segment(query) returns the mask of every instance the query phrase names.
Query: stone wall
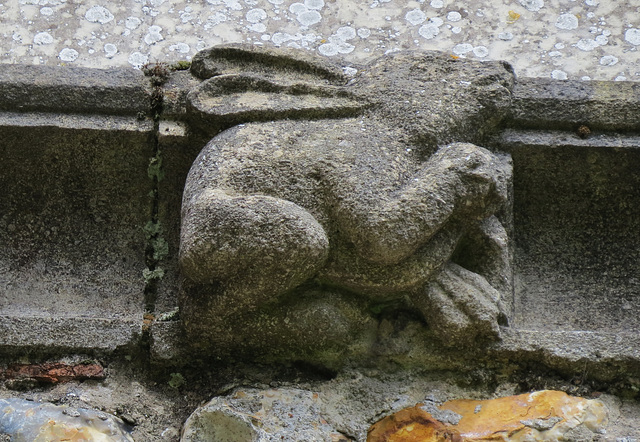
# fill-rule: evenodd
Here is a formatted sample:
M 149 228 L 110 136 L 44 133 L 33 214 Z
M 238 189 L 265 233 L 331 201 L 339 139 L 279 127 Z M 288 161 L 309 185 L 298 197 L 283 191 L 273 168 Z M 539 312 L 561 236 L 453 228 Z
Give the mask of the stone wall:
M 501 1 L 415 0 L 411 1 L 387 0 L 354 1 L 344 0 L 208 0 L 204 2 L 169 0 L 129 0 L 122 2 L 95 1 L 79 3 L 65 0 L 20 0 L 4 2 L 0 7 L 0 62 L 95 67 L 132 66 L 139 68 L 146 62 L 171 62 L 190 59 L 197 51 L 216 44 L 240 42 L 265 46 L 300 48 L 328 58 L 345 57 L 352 62 L 359 62 L 398 50 L 411 49 L 435 49 L 445 51 L 454 56 L 475 59 L 506 60 L 514 66 L 518 76 L 561 79 L 638 80 L 637 47 L 640 43 L 640 24 L 637 5 L 634 1 L 612 2 L 593 0 L 511 0 Z
M 0 370 L 0 398 L 28 417 L 32 399 L 78 407 L 37 413 L 83 414 L 86 406 L 113 413 L 132 426 L 134 439 L 178 441 L 180 427 L 195 407 L 212 398 L 185 426 L 183 442 L 238 427 L 248 437 L 365 441 L 367 428 L 378 418 L 421 401 L 434 404 L 461 397 L 485 398 L 549 388 L 601 398 L 609 411 L 608 440 L 629 441 L 640 435 L 639 380 L 638 255 L 640 90 L 633 81 L 635 74 L 635 10 L 593 1 L 560 3 L 531 0 L 469 8 L 460 3 L 375 1 L 361 5 L 308 0 L 303 3 L 212 0 L 200 5 L 159 0 L 122 6 L 29 0 L 1 6 L 0 46 L 5 64 L 0 71 Z M 199 51 L 210 44 L 235 41 L 250 44 Z M 496 59 L 512 61 L 519 78 L 503 63 L 476 63 Z M 602 440 L 593 427 L 578 440 Z M 0 435 L 18 431 L 0 418 Z M 432 47 L 444 53 L 395 52 Z
M 412 93 L 411 70 L 423 65 L 420 58 L 389 57 L 350 76 L 323 57 L 309 58 L 302 52 L 272 52 L 247 45 L 258 64 L 250 69 L 242 62 L 243 51 L 204 51 L 190 71 L 146 70 L 147 76 L 130 68 L 109 71 L 74 68 L 10 66 L 0 76 L 4 168 L 0 177 L 6 191 L 2 197 L 2 326 L 6 336 L 1 346 L 10 353 L 27 348 L 40 351 L 110 351 L 126 345 L 137 346 L 151 332 L 151 353 L 156 360 L 171 363 L 182 360 L 180 317 L 175 315 L 183 275 L 204 284 L 214 283 L 184 262 L 181 274 L 178 263 L 181 200 L 188 170 L 202 148 L 223 128 L 251 119 L 294 118 L 314 121 L 275 123 L 269 137 L 284 124 L 286 133 L 308 124 L 325 141 L 334 136 L 327 124 L 377 125 L 380 111 L 386 120 L 396 118 L 406 132 L 393 135 L 393 142 L 433 145 L 459 140 L 476 142 L 513 158 L 513 189 L 509 180 L 502 182 L 508 203 L 498 214 L 510 238 L 504 254 L 494 254 L 503 265 L 492 270 L 473 262 L 475 242 L 456 250 L 453 261 L 483 275 L 502 292 L 505 320 L 492 319 L 486 323 L 501 324 L 504 341 L 489 346 L 499 355 L 516 351 L 525 359 L 531 347 L 547 353 L 552 367 L 567 367 L 562 341 L 592 333 L 578 355 L 595 362 L 604 354 L 622 364 L 617 368 L 599 362 L 591 375 L 605 379 L 638 363 L 634 345 L 618 345 L 617 334 L 632 340 L 637 326 L 634 270 L 637 193 L 634 182 L 636 136 L 628 130 L 637 126 L 637 89 L 632 83 L 567 81 L 523 79 L 514 84 L 501 64 L 469 65 L 455 75 L 469 75 L 470 82 L 452 83 L 449 93 L 438 85 L 429 96 L 444 93 L 449 99 L 415 102 L 416 108 L 406 107 L 394 94 Z M 375 316 L 388 309 L 389 293 L 416 289 L 406 281 L 429 281 L 429 272 L 418 278 L 411 272 L 396 281 L 399 287 L 371 288 L 376 279 L 363 263 L 352 268 L 348 258 L 345 265 L 323 270 L 319 281 L 373 297 Z M 250 110 L 241 96 L 217 95 L 216 77 L 206 78 L 220 66 L 232 73 L 229 79 L 273 78 L 252 92 L 272 105 Z M 289 100 L 305 98 L 297 91 L 288 98 L 258 89 L 314 79 L 315 71 L 335 79 L 308 94 L 308 108 Z M 454 105 L 460 87 L 473 96 L 472 80 L 486 74 L 477 93 L 482 105 Z M 474 180 L 505 180 L 497 159 L 481 154 L 493 166 L 479 169 Z M 330 232 L 345 229 L 313 205 L 316 197 L 300 196 Z M 437 364 L 428 335 L 414 337 L 426 345 L 412 364 Z M 204 309 L 194 309 L 195 317 L 204 316 L 188 326 L 199 334 L 211 324 Z M 425 75 L 440 64 L 467 65 L 445 54 L 427 62 Z M 397 167 L 422 167 L 423 158 L 403 148 L 406 164 Z M 393 87 L 380 97 L 375 86 L 393 70 Z M 377 172 L 391 167 L 369 152 L 363 157 Z M 405 362 L 406 350 L 382 351 L 382 358 Z M 382 271 L 395 261 L 381 253 L 375 265 Z M 274 289 L 279 294 L 302 283 L 321 267 L 287 287 Z M 491 99 L 504 118 L 490 120 Z M 369 244 L 356 228 L 353 241 Z M 379 142 L 375 130 L 370 130 L 370 147 Z M 406 112 L 429 116 L 407 121 Z M 440 81 L 426 80 L 420 88 L 432 88 Z M 234 62 L 246 67 L 234 78 Z M 252 327 L 236 323 L 243 333 L 252 333 Z M 343 251 L 330 258 L 338 261 L 351 253 Z M 343 167 L 341 156 L 335 158 L 334 171 Z M 213 169 L 203 168 L 203 184 Z M 457 165 L 456 153 L 443 154 Z M 336 198 L 350 198 L 336 187 Z M 410 338 L 395 336 L 395 345 Z M 389 169 L 390 176 L 408 174 Z M 415 253 L 412 245 L 401 253 Z M 354 145 L 354 159 L 361 148 Z

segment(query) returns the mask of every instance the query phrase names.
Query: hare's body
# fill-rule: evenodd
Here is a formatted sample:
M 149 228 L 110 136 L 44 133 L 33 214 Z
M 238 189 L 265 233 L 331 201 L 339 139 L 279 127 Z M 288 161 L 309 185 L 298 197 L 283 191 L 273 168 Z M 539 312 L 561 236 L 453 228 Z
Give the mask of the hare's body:
M 380 133 L 380 124 L 371 124 L 365 117 L 338 120 L 306 121 L 282 121 L 241 125 L 225 131 L 208 144 L 194 163 L 185 193 L 185 207 L 202 206 L 198 199 L 219 211 L 228 210 L 226 218 L 235 219 L 241 204 L 245 204 L 244 225 L 256 238 L 260 235 L 273 236 L 276 219 L 282 229 L 277 244 L 267 240 L 255 242 L 251 252 L 238 247 L 232 254 L 227 244 L 237 241 L 237 224 L 217 222 L 209 227 L 208 240 L 184 253 L 183 258 L 200 264 L 211 263 L 203 275 L 188 275 L 204 282 L 235 279 L 238 274 L 242 280 L 274 279 L 274 271 L 281 275 L 272 292 L 259 283 L 261 295 L 270 302 L 311 276 L 381 300 L 422 287 L 452 254 L 462 233 L 461 217 L 483 218 L 505 199 L 510 165 L 484 149 L 468 144 L 456 144 L 442 148 L 435 154 L 423 159 L 425 146 L 407 144 L 392 127 Z M 191 212 L 184 213 L 184 229 L 189 231 Z M 239 297 L 248 290 L 244 286 L 234 296 Z M 249 195 L 256 201 L 253 205 L 248 200 Z M 287 276 L 299 272 L 295 279 Z M 249 297 L 255 302 L 256 293 Z

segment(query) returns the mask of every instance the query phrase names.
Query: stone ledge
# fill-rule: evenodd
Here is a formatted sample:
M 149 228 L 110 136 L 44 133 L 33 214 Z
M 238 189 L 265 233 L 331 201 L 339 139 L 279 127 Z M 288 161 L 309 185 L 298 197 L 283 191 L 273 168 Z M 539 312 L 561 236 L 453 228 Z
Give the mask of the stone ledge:
M 632 130 L 640 127 L 640 84 L 632 82 L 576 81 L 566 81 L 524 78 L 517 81 L 514 89 L 511 121 L 509 125 L 524 128 L 564 129 L 569 128 L 576 129 L 578 125 L 585 124 L 593 129 L 614 130 Z
M 93 130 L 115 132 L 153 132 L 153 122 L 147 118 L 141 120 L 131 116 L 97 115 L 67 114 L 50 112 L 26 112 L 22 113 L 12 112 L 0 112 L 0 128 L 6 127 L 19 128 L 32 128 L 53 127 L 62 129 L 83 130 Z
M 640 336 L 636 333 L 614 333 L 583 331 L 549 331 L 502 328 L 501 332 L 502 340 L 494 346 L 495 350 L 531 353 L 541 351 L 549 355 L 565 359 L 569 361 L 588 360 L 634 360 L 640 363 Z
M 28 317 L 0 316 L 0 335 L 2 339 L 0 350 L 4 352 L 18 351 L 23 352 L 28 349 L 38 349 L 50 352 L 62 351 L 75 352 L 112 352 L 121 347 L 136 344 L 140 338 L 142 322 L 134 319 L 81 318 L 75 317 L 46 317 L 32 316 Z
M 135 115 L 141 112 L 148 113 L 150 104 L 150 92 L 148 79 L 138 70 L 123 68 L 104 69 L 69 67 L 17 65 L 4 65 L 0 75 L 0 110 L 16 112 L 59 112 L 63 114 L 89 113 L 93 114 Z M 614 130 L 632 130 L 640 127 L 640 83 L 623 81 L 614 82 L 600 81 L 568 81 L 539 78 L 518 78 L 515 85 L 510 125 L 521 128 L 574 129 L 581 124 L 587 124 L 591 129 Z M 183 100 L 188 90 L 198 84 L 186 71 L 179 71 L 172 74 L 166 88 L 167 100 L 165 114 L 180 118 L 185 112 Z
M 150 101 L 147 89 L 148 81 L 141 72 L 131 69 L 110 69 L 66 68 L 42 66 L 14 65 L 3 65 L 0 75 L 0 109 L 5 110 L 34 111 L 61 111 L 65 113 L 95 113 L 125 115 L 145 112 L 149 109 Z
M 618 333 L 579 331 L 550 331 L 515 329 L 503 329 L 501 341 L 488 348 L 489 364 L 495 363 L 497 368 L 514 363 L 535 370 L 551 370 L 563 376 L 576 378 L 580 380 L 589 379 L 604 383 L 627 382 L 634 383 L 632 373 L 637 373 L 640 368 L 640 336 L 632 333 Z
M 505 129 L 496 140 L 501 149 L 512 151 L 522 146 L 531 147 L 551 148 L 582 147 L 596 147 L 622 149 L 638 149 L 640 146 L 640 136 L 636 133 L 618 133 L 594 132 L 587 137 L 581 138 L 576 132 L 557 130 L 517 129 Z

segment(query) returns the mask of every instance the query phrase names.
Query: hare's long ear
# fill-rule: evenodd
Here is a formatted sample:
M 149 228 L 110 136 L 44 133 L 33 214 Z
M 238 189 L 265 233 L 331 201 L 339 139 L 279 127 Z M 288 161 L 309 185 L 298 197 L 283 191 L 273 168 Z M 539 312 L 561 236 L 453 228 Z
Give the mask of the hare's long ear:
M 348 81 L 348 77 L 344 75 L 342 67 L 301 50 L 265 48 L 261 46 L 237 44 L 230 44 L 217 46 L 200 51 L 194 56 L 191 66 L 191 73 L 195 76 L 204 80 L 218 75 L 235 74 L 250 72 L 260 74 L 265 77 L 288 78 L 292 80 L 318 82 L 325 82 L 335 85 L 343 85 Z
M 189 92 L 187 99 L 191 112 L 203 123 L 211 123 L 216 127 L 227 127 L 247 122 L 280 120 L 285 119 L 308 119 L 341 118 L 358 115 L 368 105 L 365 101 L 351 94 L 343 88 L 332 86 L 318 86 L 306 83 L 276 82 L 261 76 L 248 74 L 232 74 L 209 78 Z
M 213 131 L 247 122 L 289 119 L 307 119 L 340 118 L 357 115 L 368 106 L 367 101 L 351 93 L 345 85 L 346 79 L 339 67 L 303 53 L 294 56 L 289 52 L 280 53 L 275 50 L 257 49 L 253 47 L 224 46 L 207 50 L 195 55 L 191 70 L 206 79 L 190 91 L 187 97 L 189 111 L 205 130 Z

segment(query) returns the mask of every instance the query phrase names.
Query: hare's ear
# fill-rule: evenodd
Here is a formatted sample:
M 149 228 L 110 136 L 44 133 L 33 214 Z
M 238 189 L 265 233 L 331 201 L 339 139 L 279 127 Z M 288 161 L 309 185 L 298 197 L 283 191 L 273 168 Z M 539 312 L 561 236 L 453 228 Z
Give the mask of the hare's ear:
M 326 59 L 320 58 L 301 50 L 296 51 L 289 49 L 273 49 L 254 45 L 231 44 L 212 47 L 199 52 L 194 56 L 191 66 L 191 73 L 195 76 L 204 80 L 215 76 L 228 74 L 255 73 L 268 78 L 287 78 L 291 80 L 308 81 L 315 83 L 323 82 L 335 85 L 343 85 L 348 81 L 348 77 L 344 75 L 342 67 L 332 63 Z
M 350 93 L 346 85 L 348 79 L 340 66 L 302 51 L 268 49 L 258 46 L 236 45 L 216 46 L 200 52 L 192 60 L 191 70 L 192 74 L 205 80 L 189 92 L 187 98 L 189 110 L 194 118 L 212 131 L 238 124 L 255 121 L 269 121 L 285 119 L 307 119 L 340 118 L 359 114 L 368 104 L 365 100 Z
M 248 122 L 263 121 L 272 121 L 286 119 L 308 119 L 343 118 L 360 114 L 368 105 L 367 101 L 350 93 L 345 87 L 311 84 L 305 82 L 277 81 L 256 74 L 231 74 L 213 77 L 202 82 L 188 93 L 187 98 L 190 114 L 205 127 L 209 127 L 214 130 Z
M 304 52 L 281 49 L 268 49 L 260 46 L 238 45 L 226 45 L 206 49 L 196 54 L 191 64 L 191 73 L 204 81 L 190 91 L 187 97 L 189 110 L 208 132 L 242 123 L 254 121 L 269 121 L 287 119 L 341 118 L 359 114 L 367 105 L 366 101 L 348 92 L 347 82 L 350 78 L 343 73 L 342 67 Z

